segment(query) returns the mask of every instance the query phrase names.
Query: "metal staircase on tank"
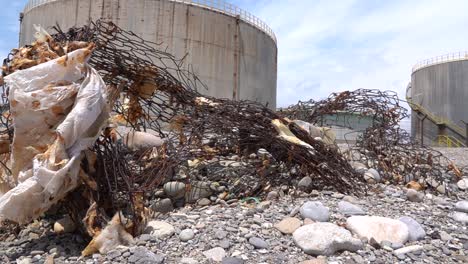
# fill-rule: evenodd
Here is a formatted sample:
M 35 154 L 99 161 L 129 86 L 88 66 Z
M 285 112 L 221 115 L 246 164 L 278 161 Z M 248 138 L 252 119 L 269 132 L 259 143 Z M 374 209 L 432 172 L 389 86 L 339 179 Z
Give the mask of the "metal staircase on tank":
M 437 116 L 425 108 L 421 105 L 414 102 L 409 94 L 409 90 L 411 89 L 411 84 L 409 84 L 407 89 L 406 98 L 407 102 L 411 109 L 417 113 L 421 113 L 428 119 L 432 122 L 437 125 L 446 127 L 455 133 L 461 138 L 466 139 L 467 133 L 463 128 L 454 123 L 449 119 Z M 447 147 L 467 147 L 467 145 L 458 139 L 452 136 L 444 135 L 438 135 L 434 141 L 437 145 Z

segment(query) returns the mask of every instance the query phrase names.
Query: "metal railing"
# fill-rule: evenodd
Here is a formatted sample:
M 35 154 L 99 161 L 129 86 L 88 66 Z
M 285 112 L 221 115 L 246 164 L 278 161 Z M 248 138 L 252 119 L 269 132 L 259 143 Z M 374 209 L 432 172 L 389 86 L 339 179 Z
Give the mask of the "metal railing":
M 434 141 L 439 147 L 450 147 L 448 148 L 457 147 L 466 147 L 464 143 L 458 139 L 454 137 L 445 135 L 438 135 Z
M 418 70 L 429 66 L 448 62 L 455 61 L 468 60 L 468 51 L 460 51 L 462 52 L 457 52 L 443 55 L 424 60 L 421 61 L 416 64 L 412 69 L 413 73 Z
M 272 38 L 276 45 L 277 41 L 275 34 L 272 29 L 264 22 L 257 17 L 246 11 L 236 6 L 222 0 L 170 0 L 168 1 L 181 3 L 198 6 L 205 8 L 223 13 L 231 16 L 238 17 L 245 22 L 253 26 L 262 31 Z M 32 9 L 38 6 L 51 2 L 58 1 L 56 0 L 29 0 L 25 7 L 23 12 L 26 13 Z

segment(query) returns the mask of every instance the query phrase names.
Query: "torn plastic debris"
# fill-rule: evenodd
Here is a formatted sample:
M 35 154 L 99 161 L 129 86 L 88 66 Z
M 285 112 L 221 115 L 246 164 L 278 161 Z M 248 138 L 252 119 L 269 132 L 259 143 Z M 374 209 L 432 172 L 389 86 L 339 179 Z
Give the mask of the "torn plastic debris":
M 12 178 L 17 185 L 0 197 L 0 219 L 7 219 L 21 224 L 26 223 L 38 217 L 77 186 L 82 151 L 93 145 L 100 133 L 103 126 L 108 118 L 109 114 L 105 84 L 97 72 L 86 63 L 93 49 L 90 47 L 76 50 L 64 56 L 24 70 L 18 71 L 7 76 L 4 81 L 10 86 L 9 97 L 11 113 L 13 118 L 14 134 L 11 154 Z

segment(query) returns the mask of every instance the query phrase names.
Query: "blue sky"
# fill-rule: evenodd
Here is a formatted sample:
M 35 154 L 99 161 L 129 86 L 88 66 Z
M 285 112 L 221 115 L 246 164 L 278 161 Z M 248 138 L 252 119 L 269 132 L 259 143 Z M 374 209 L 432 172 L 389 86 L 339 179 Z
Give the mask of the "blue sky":
M 411 1 L 395 0 L 391 1 L 319 0 L 232 0 L 230 2 L 254 14 L 269 24 L 278 37 L 278 106 L 285 106 L 301 100 L 324 98 L 332 92 L 362 88 L 375 88 L 385 90 L 396 90 L 402 98 L 410 78 L 412 66 L 420 60 L 452 52 L 468 50 L 468 14 L 468 1 L 442 0 Z M 23 0 L 0 0 L 3 11 L 0 20 L 0 56 L 4 58 L 10 48 L 17 47 L 18 35 L 18 15 L 27 1 Z

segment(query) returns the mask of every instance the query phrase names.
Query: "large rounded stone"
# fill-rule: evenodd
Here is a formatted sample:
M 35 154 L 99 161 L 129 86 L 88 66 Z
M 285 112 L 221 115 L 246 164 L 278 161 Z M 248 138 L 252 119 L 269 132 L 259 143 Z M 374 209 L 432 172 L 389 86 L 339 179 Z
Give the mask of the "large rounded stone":
M 408 189 L 407 194 L 406 192 L 407 198 L 408 200 L 412 202 L 421 202 L 423 201 L 425 196 L 424 193 L 419 192 L 413 189 Z
M 461 190 L 467 190 L 468 188 L 468 178 L 464 178 L 460 180 L 457 183 L 457 187 Z
M 162 221 L 150 221 L 148 223 L 144 233 L 153 235 L 157 238 L 163 238 L 172 236 L 175 232 L 175 228 L 170 224 Z
M 338 251 L 356 251 L 362 248 L 362 243 L 359 239 L 353 238 L 349 231 L 334 224 L 330 223 L 313 223 L 315 224 L 306 225 L 299 228 L 293 233 L 293 238 L 296 245 L 302 249 L 306 254 L 315 255 L 331 255 Z
M 174 209 L 172 203 L 171 199 L 167 198 L 166 198 L 159 201 L 154 202 L 150 207 L 153 211 L 162 213 L 163 214 L 170 212 Z
M 287 217 L 275 225 L 274 227 L 284 234 L 291 234 L 297 229 L 301 226 L 301 222 L 299 219 L 292 217 Z
M 191 191 L 186 194 L 185 199 L 187 203 L 194 203 L 200 199 L 210 197 L 213 192 L 210 187 L 210 183 L 206 182 L 193 182 L 191 186 L 190 190 Z
M 381 181 L 381 179 L 380 175 L 378 171 L 372 168 L 366 171 L 364 175 L 365 180 L 369 183 L 377 183 Z
M 456 211 L 468 213 L 468 201 L 460 201 L 455 204 L 455 209 Z
M 180 182 L 167 182 L 163 187 L 164 191 L 168 197 L 175 199 L 179 199 L 184 197 L 185 196 L 186 186 L 184 183 Z
M 300 209 L 301 216 L 304 218 L 308 218 L 319 222 L 325 222 L 329 221 L 329 209 L 322 204 L 321 202 L 316 202 L 310 201 L 305 203 L 304 203 Z
M 455 221 L 467 224 L 468 222 L 468 215 L 467 213 L 459 212 L 454 212 L 451 216 L 454 221 L 455 219 Z
M 353 216 L 349 218 L 348 217 L 346 225 L 349 230 L 354 233 L 361 238 L 365 238 L 369 240 L 373 238 L 379 243 L 383 241 L 389 241 L 393 243 L 399 243 L 403 244 L 407 241 L 409 236 L 409 232 L 408 228 L 405 223 L 400 221 L 388 218 L 376 216 Z
M 407 216 L 404 216 L 398 219 L 402 222 L 408 227 L 409 233 L 409 241 L 417 241 L 422 239 L 427 235 L 422 227 L 417 221 L 412 218 Z

